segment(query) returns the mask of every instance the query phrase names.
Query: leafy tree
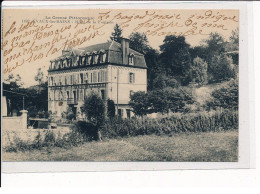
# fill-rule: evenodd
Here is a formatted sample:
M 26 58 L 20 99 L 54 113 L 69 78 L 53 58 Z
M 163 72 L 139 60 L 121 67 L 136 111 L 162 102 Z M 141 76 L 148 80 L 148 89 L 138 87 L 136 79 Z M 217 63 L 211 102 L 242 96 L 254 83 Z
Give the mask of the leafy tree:
M 236 79 L 232 79 L 228 84 L 212 92 L 212 95 L 213 99 L 208 101 L 207 103 L 207 107 L 209 108 L 216 109 L 221 107 L 227 109 L 238 109 L 238 98 L 239 94 L 238 87 L 238 80 Z
M 233 64 L 232 60 L 233 59 L 225 54 L 221 54 L 223 55 L 214 56 L 212 59 L 211 64 L 211 71 L 215 73 L 210 76 L 212 76 L 211 81 L 214 82 L 218 82 L 226 80 L 228 80 L 231 78 L 235 78 L 236 76 L 236 71 Z
M 21 80 L 21 77 L 18 73 L 15 77 L 13 74 L 9 74 L 7 79 L 4 81 L 6 85 L 6 88 L 8 84 L 8 88 L 11 90 L 14 90 L 22 87 L 24 84 Z
M 117 42 L 121 42 L 122 36 L 122 30 L 118 24 L 116 24 L 114 28 L 114 32 L 111 33 L 110 39 L 116 41 Z
M 238 28 L 234 30 L 233 30 L 231 35 L 229 39 L 231 44 L 231 48 L 229 48 L 231 52 L 232 51 L 239 50 L 239 32 Z
M 152 111 L 155 112 L 159 112 L 163 114 L 167 113 L 171 110 L 173 112 L 183 112 L 183 110 L 186 104 L 192 104 L 194 103 L 194 99 L 191 92 L 187 89 L 181 88 L 172 88 L 168 87 L 161 90 L 156 90 L 152 91 L 148 94 L 149 102 L 151 103 Z
M 143 54 L 147 54 L 145 53 L 149 50 L 148 41 L 148 40 L 145 34 L 144 33 L 134 32 L 135 33 L 131 33 L 129 37 L 130 43 L 130 48 L 134 49 L 134 50 L 139 52 Z
M 159 74 L 153 81 L 153 89 L 155 90 L 159 89 L 163 89 L 167 87 L 177 88 L 180 87 L 180 84 L 177 80 L 170 76 L 166 76 L 165 74 Z
M 129 106 L 132 107 L 134 113 L 139 116 L 143 116 L 147 114 L 148 114 L 149 109 L 149 105 L 148 96 L 145 92 L 141 91 L 137 91 L 139 92 L 135 92 L 132 96 L 131 94 L 130 99 Z
M 98 95 L 93 92 L 88 96 L 87 96 L 84 102 L 84 104 L 82 110 L 86 115 L 88 120 L 98 126 L 102 126 L 104 124 L 105 114 L 105 105 L 103 100 Z
M 110 119 L 111 118 L 115 117 L 115 104 L 113 100 L 109 99 L 107 101 L 107 115 Z
M 208 39 L 204 40 L 205 44 L 206 42 L 207 59 L 206 61 L 209 63 L 211 60 L 213 56 L 220 55 L 224 53 L 225 53 L 226 43 L 223 37 L 223 36 L 216 32 L 215 33 L 211 33 Z
M 171 36 L 166 36 L 163 42 L 164 42 L 160 47 L 161 54 L 160 55 L 160 61 L 164 67 L 167 76 L 173 76 L 183 84 L 188 84 L 189 80 L 188 81 L 189 76 L 189 72 L 191 60 L 191 56 L 189 52 L 190 46 L 190 45 L 186 43 L 185 39 L 186 38 L 182 36 L 178 36 L 170 35 Z
M 193 63 L 192 63 L 190 71 L 191 73 L 191 78 L 192 82 L 198 83 L 200 85 L 206 84 L 207 82 L 207 70 L 208 64 L 202 59 L 198 57 L 197 57 L 193 59 Z
M 38 71 L 35 77 L 35 81 L 39 82 L 38 83 L 38 93 L 40 93 L 41 86 L 44 82 L 44 75 L 41 68 L 38 68 Z
M 208 54 L 207 47 L 204 45 L 198 45 L 200 46 L 196 46 L 191 48 L 190 49 L 191 58 L 193 59 L 197 57 L 198 57 L 204 60 L 205 61 L 209 60 L 208 59 Z

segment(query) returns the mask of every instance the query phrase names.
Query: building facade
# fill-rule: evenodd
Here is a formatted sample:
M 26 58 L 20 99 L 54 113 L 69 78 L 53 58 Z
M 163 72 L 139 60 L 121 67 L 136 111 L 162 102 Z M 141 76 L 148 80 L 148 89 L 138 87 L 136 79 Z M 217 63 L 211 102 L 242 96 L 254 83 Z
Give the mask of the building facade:
M 97 93 L 101 98 L 105 100 L 109 99 L 113 100 L 116 106 L 116 114 L 122 117 L 131 117 L 133 114 L 128 104 L 132 93 L 139 91 L 147 91 L 147 66 L 143 55 L 129 47 L 129 39 L 122 39 L 121 43 L 113 41 L 94 45 L 79 49 L 62 50 L 62 56 L 50 61 L 50 66 L 48 72 L 48 110 L 60 117 L 70 107 L 75 114 L 79 117 L 82 116 L 81 108 L 84 103 L 84 99 L 92 92 Z

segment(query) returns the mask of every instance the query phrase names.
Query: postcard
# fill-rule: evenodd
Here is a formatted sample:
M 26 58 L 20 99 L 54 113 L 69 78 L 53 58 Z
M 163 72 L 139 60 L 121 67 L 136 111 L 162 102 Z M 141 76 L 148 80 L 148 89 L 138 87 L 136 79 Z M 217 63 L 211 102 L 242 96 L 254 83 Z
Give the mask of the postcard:
M 231 3 L 209 4 L 199 3 L 178 5 L 173 3 L 137 3 L 129 4 L 96 4 L 86 3 L 69 6 L 36 6 L 32 7 L 9 5 L 3 7 L 2 12 L 2 91 L 2 120 L 2 147 L 3 167 L 10 171 L 41 171 L 47 166 L 53 170 L 104 170 L 137 169 L 230 168 L 250 167 L 250 135 L 252 131 L 249 124 L 248 67 L 248 33 L 246 2 L 235 5 Z

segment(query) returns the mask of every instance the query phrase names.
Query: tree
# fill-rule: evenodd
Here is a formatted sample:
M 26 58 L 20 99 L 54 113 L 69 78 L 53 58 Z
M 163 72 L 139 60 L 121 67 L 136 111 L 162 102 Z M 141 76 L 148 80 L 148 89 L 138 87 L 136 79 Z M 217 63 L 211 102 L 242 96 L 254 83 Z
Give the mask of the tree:
M 109 99 L 107 101 L 107 115 L 110 119 L 111 118 L 115 117 L 115 104 L 113 100 Z
M 231 48 L 229 48 L 231 52 L 232 51 L 239 50 L 239 32 L 238 28 L 234 30 L 233 30 L 231 35 L 229 39 L 231 44 Z
M 211 81 L 214 82 L 218 82 L 226 80 L 228 80 L 231 78 L 235 78 L 236 76 L 236 71 L 233 64 L 232 60 L 233 59 L 225 54 L 222 54 L 218 56 L 214 56 L 212 59 L 211 64 L 212 77 Z
M 193 59 L 193 63 L 192 63 L 190 71 L 191 77 L 192 82 L 194 82 L 200 85 L 206 84 L 207 82 L 207 70 L 208 64 L 202 59 L 198 57 L 197 57 Z
M 41 86 L 44 82 L 44 75 L 41 69 L 42 68 L 38 68 L 38 71 L 35 77 L 35 81 L 39 82 L 38 83 L 38 93 L 40 93 Z
M 148 97 L 146 93 L 142 91 L 138 91 L 131 95 L 130 98 L 129 106 L 132 107 L 134 113 L 139 116 L 143 116 L 147 114 L 148 114 L 150 105 L 149 104 Z
M 186 104 L 193 104 L 195 101 L 193 95 L 192 97 L 192 92 L 187 89 L 181 88 L 183 87 L 177 88 L 172 88 L 168 87 L 161 90 L 155 90 L 148 93 L 148 98 L 151 105 L 151 108 L 153 112 L 159 112 L 163 114 L 167 113 L 171 110 L 173 112 L 183 112 L 183 110 Z
M 102 126 L 104 124 L 105 116 L 105 106 L 104 102 L 96 93 L 92 92 L 89 96 L 87 96 L 84 102 L 84 104 L 82 110 L 86 115 L 88 120 L 98 126 Z
M 180 84 L 177 80 L 170 76 L 166 76 L 165 74 L 159 74 L 153 81 L 153 89 L 155 90 L 159 89 L 163 89 L 167 87 L 177 88 L 180 87 Z
M 121 42 L 122 36 L 122 30 L 118 24 L 116 24 L 114 28 L 114 32 L 111 33 L 110 39 L 113 41 L 113 40 L 117 42 Z
M 170 35 L 171 36 L 166 36 L 163 42 L 164 42 L 160 47 L 161 52 L 160 57 L 160 61 L 164 67 L 167 76 L 172 76 L 178 80 L 183 84 L 188 84 L 189 80 L 188 81 L 189 76 L 189 72 L 191 61 L 191 57 L 189 52 L 190 46 L 190 45 L 186 43 L 185 39 L 186 38 L 182 36 L 178 36 Z
M 25 84 L 21 81 L 21 77 L 18 73 L 15 77 L 13 74 L 9 74 L 7 80 L 6 78 L 5 82 L 9 87 L 9 89 L 14 90 L 19 88 L 23 86 Z
M 134 49 L 134 50 L 139 52 L 143 54 L 147 54 L 145 53 L 149 50 L 148 41 L 148 40 L 145 34 L 144 33 L 134 32 L 135 33 L 131 33 L 129 37 L 130 43 L 130 48 Z
M 209 63 L 211 60 L 213 56 L 220 55 L 224 53 L 225 53 L 226 43 L 223 37 L 223 36 L 216 32 L 210 34 L 208 39 L 204 40 L 205 44 L 206 42 L 207 59 L 206 61 Z

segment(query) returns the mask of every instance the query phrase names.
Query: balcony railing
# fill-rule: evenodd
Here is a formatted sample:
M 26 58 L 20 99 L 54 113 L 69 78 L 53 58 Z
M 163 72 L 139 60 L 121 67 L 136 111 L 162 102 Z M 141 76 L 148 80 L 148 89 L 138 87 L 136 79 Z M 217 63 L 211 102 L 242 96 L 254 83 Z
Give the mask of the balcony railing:
M 78 104 L 78 100 L 75 98 L 76 99 L 72 98 L 68 98 L 67 100 L 67 104 L 70 105 L 77 105 Z

